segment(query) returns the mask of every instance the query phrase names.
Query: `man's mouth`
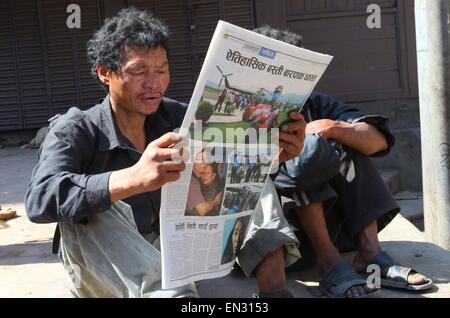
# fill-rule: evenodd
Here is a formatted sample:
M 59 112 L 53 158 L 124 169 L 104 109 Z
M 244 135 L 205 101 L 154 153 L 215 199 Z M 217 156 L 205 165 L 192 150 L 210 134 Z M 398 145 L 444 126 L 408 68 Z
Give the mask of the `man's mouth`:
M 147 93 L 142 95 L 141 94 L 140 98 L 147 103 L 152 103 L 159 100 L 161 98 L 161 94 L 159 93 Z

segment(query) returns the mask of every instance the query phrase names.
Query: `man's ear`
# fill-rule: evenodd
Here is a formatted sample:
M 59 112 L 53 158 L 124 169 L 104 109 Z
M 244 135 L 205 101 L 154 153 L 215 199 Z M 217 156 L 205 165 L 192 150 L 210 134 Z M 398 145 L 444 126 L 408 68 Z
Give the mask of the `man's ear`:
M 99 79 L 104 85 L 109 86 L 110 77 L 110 73 L 108 68 L 102 65 L 96 65 L 96 69 Z

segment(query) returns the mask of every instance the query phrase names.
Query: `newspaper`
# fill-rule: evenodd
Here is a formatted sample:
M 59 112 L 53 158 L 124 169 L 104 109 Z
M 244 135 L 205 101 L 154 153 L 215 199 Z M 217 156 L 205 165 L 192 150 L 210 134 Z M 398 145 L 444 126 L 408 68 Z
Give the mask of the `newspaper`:
M 162 288 L 175 288 L 194 281 L 225 276 L 232 270 L 236 255 L 244 240 L 262 191 L 270 174 L 279 167 L 275 159 L 279 153 L 277 140 L 278 128 L 289 120 L 288 112 L 300 110 L 331 61 L 332 57 L 303 49 L 266 37 L 220 20 L 211 42 L 180 132 L 187 136 L 189 159 L 179 181 L 165 185 L 162 189 L 160 218 L 161 224 Z

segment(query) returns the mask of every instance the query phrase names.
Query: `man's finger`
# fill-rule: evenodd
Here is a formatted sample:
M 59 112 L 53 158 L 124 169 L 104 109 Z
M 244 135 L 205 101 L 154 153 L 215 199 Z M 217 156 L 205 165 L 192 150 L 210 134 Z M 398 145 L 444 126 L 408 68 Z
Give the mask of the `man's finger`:
M 290 134 L 286 133 L 280 133 L 279 138 L 280 141 L 283 141 L 293 145 L 297 147 L 300 147 L 301 143 L 301 141 L 297 135 Z
M 296 133 L 304 131 L 306 128 L 306 122 L 303 120 L 299 120 L 294 122 L 293 122 L 283 125 L 281 130 L 282 132 L 291 133 Z
M 163 167 L 163 169 L 166 173 L 173 172 L 180 172 L 185 170 L 186 166 L 184 162 L 176 163 L 178 162 L 170 161 L 166 161 L 161 163 Z
M 180 158 L 181 156 L 180 151 L 181 153 L 181 149 L 167 148 L 162 148 L 157 150 L 158 152 L 158 157 L 159 161 L 163 161 L 172 160 L 175 158 Z
M 297 121 L 298 120 L 304 120 L 304 116 L 298 112 L 296 111 L 292 111 L 289 113 L 289 117 L 293 120 Z
M 166 148 L 174 145 L 182 141 L 183 140 L 183 136 L 179 134 L 173 132 L 169 132 L 157 139 L 152 142 L 151 144 L 155 145 L 158 147 L 162 148 Z
M 185 149 L 181 149 L 180 157 L 180 161 L 181 160 L 185 162 L 189 161 L 191 159 L 191 155 L 189 151 Z
M 298 156 L 300 154 L 302 147 L 303 146 L 297 147 L 293 146 L 292 144 L 281 141 L 279 145 L 282 150 L 286 152 L 286 153 L 291 158 Z
M 184 148 L 183 148 L 173 147 L 175 148 L 170 148 L 176 151 L 171 156 L 171 157 L 166 159 L 170 159 L 173 161 L 178 163 L 182 162 L 186 162 L 190 160 L 190 152 Z
M 172 182 L 177 181 L 180 177 L 180 173 L 178 172 L 167 172 L 166 174 L 165 172 L 164 178 L 165 182 Z

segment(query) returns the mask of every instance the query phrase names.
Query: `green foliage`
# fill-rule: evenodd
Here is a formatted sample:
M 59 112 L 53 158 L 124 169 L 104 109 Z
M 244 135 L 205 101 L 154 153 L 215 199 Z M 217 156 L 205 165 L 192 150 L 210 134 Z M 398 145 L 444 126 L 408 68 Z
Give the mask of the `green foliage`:
M 196 120 L 200 120 L 204 123 L 207 122 L 213 113 L 214 109 L 214 105 L 209 102 L 205 101 L 201 101 L 199 104 L 196 112 L 195 115 Z

